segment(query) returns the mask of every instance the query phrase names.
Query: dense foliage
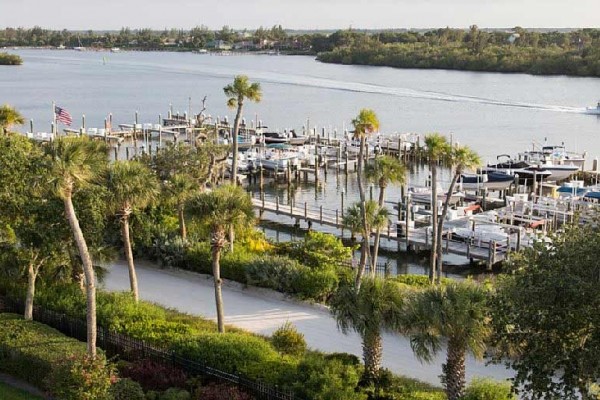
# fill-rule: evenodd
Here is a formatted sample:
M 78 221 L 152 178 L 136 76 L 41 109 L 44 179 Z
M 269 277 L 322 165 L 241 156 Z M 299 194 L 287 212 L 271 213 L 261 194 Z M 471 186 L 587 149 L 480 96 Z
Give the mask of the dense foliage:
M 412 32 L 400 33 L 387 33 L 368 35 L 349 31 L 341 32 L 331 35 L 329 44 L 318 57 L 320 61 L 333 63 L 388 66 L 400 68 L 445 69 L 503 72 L 521 72 L 533 74 L 559 74 L 585 76 L 600 76 L 600 30 L 585 29 L 566 33 L 550 32 L 543 33 L 515 28 L 514 32 L 484 31 L 474 26 L 468 31 L 445 28 L 421 34 Z
M 4 53 L 0 53 L 0 65 L 20 65 L 24 62 L 20 56 L 14 54 Z
M 494 345 L 504 359 L 516 371 L 515 384 L 524 394 L 533 398 L 546 398 L 551 395 L 565 399 L 585 398 L 600 375 L 600 315 L 598 311 L 600 304 L 600 263 L 598 257 L 600 238 L 597 221 L 584 226 L 568 228 L 565 234 L 554 237 L 551 247 L 541 243 L 514 260 L 510 275 L 501 280 L 494 302 L 493 322 L 496 326 Z
M 111 370 L 106 367 L 106 360 L 100 353 L 94 362 L 85 356 L 86 350 L 85 344 L 67 337 L 55 330 L 39 323 L 31 321 L 25 321 L 19 316 L 11 314 L 0 314 L 0 370 L 39 386 L 58 397 L 65 400 L 78 399 L 104 399 L 110 386 Z M 90 379 L 82 379 L 83 375 L 90 376 Z

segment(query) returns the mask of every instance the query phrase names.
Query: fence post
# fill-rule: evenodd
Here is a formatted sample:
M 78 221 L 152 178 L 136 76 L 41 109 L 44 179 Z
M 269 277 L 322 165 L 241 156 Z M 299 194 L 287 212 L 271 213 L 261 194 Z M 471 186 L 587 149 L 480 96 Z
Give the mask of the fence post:
M 307 202 L 305 202 L 304 207 L 304 216 L 306 220 L 307 217 Z
M 324 222 L 323 221 L 323 207 L 321 204 L 320 209 L 320 223 Z
M 276 210 L 278 213 L 279 209 L 279 196 L 276 196 Z
M 338 212 L 337 208 L 335 212 L 336 218 L 336 226 L 340 225 L 339 224 L 339 219 Z

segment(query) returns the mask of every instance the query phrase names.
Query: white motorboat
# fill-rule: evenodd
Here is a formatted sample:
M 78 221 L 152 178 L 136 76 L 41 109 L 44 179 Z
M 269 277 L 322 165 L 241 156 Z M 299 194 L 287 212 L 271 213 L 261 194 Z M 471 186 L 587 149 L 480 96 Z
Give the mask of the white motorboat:
M 429 205 L 431 204 L 431 188 L 427 187 L 409 187 L 409 193 L 413 203 L 419 203 Z M 461 192 L 454 192 L 451 196 L 450 201 L 450 205 L 454 205 L 464 198 L 465 194 Z M 437 193 L 437 198 L 438 202 L 442 203 L 445 201 L 447 193 L 439 187 Z
M 600 101 L 599 101 L 596 107 L 587 107 L 585 111 L 586 114 L 596 115 L 600 115 Z
M 295 167 L 299 165 L 298 152 L 285 149 L 270 148 L 266 148 L 261 151 L 250 151 L 246 153 L 248 163 L 251 168 L 256 169 L 261 167 L 268 170 L 284 172 L 289 167 Z
M 518 154 L 518 161 L 524 161 L 531 164 L 544 165 L 574 165 L 581 169 L 584 167 L 586 156 L 585 151 L 583 154 L 566 151 L 564 144 L 562 145 L 545 145 L 541 146 L 541 150 L 536 150 L 535 147 L 530 151 L 525 151 Z

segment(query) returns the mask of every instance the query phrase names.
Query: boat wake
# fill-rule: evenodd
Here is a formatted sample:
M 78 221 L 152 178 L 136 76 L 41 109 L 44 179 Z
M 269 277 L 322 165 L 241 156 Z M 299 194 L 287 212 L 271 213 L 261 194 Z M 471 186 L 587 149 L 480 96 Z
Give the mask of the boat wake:
M 481 104 L 495 106 L 554 112 L 581 114 L 588 114 L 587 108 L 508 101 L 482 97 L 397 87 L 392 87 L 360 82 L 347 81 L 303 75 L 266 71 L 235 68 L 204 63 L 170 65 L 136 61 L 121 60 L 113 62 L 113 65 L 118 63 L 120 67 L 130 68 L 138 71 L 143 70 L 155 72 L 162 71 L 172 74 L 207 76 L 228 79 L 237 74 L 247 74 L 253 79 L 264 83 L 280 85 L 289 85 L 331 90 L 384 95 L 397 97 L 428 100 L 450 102 Z M 86 61 L 84 58 L 77 61 Z M 75 57 L 69 61 L 75 61 Z

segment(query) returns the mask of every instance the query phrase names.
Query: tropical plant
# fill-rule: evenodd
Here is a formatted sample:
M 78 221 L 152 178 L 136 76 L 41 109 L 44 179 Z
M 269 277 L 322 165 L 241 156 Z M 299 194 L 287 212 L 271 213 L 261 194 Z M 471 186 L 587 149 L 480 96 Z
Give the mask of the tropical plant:
M 365 154 L 366 140 L 371 134 L 379 130 L 380 123 L 376 114 L 373 110 L 367 109 L 361 109 L 357 117 L 352 120 L 352 124 L 354 128 L 353 136 L 360 141 L 358 158 L 357 173 L 357 178 L 360 200 L 359 204 L 363 225 L 363 237 L 369 238 L 370 234 L 370 230 L 368 230 L 367 221 L 365 192 L 363 180 L 363 170 Z M 365 264 L 370 257 L 370 246 L 366 245 L 361 248 L 361 258 Z M 363 276 L 361 275 L 359 279 Z
M 217 314 L 218 331 L 224 333 L 224 316 L 222 296 L 221 292 L 220 261 L 221 252 L 226 243 L 225 233 L 227 228 L 232 228 L 247 225 L 254 221 L 254 215 L 252 203 L 248 193 L 241 188 L 231 185 L 226 185 L 209 192 L 201 194 L 191 201 L 190 212 L 194 218 L 201 220 L 209 226 L 211 234 L 210 239 L 211 244 L 212 262 Z
M 169 180 L 165 181 L 163 186 L 167 196 L 168 201 L 174 202 L 177 209 L 179 227 L 179 231 L 181 238 L 184 242 L 187 240 L 187 230 L 185 220 L 185 204 L 200 191 L 200 187 L 189 175 L 183 174 L 174 174 Z
M 155 176 L 147 166 L 138 161 L 116 161 L 110 167 L 108 171 L 107 185 L 111 195 L 110 198 L 111 207 L 119 219 L 121 226 L 121 234 L 129 272 L 130 287 L 136 302 L 139 298 L 139 294 L 131 241 L 129 224 L 131 215 L 138 210 L 143 209 L 157 199 L 159 191 L 158 188 L 158 183 Z
M 442 258 L 442 239 L 444 222 L 448 211 L 450 200 L 456 184 L 461 175 L 466 170 L 475 168 L 481 164 L 481 158 L 472 150 L 469 147 L 456 145 L 457 146 L 452 147 L 448 155 L 451 163 L 454 169 L 454 173 L 443 203 L 441 216 L 440 216 L 436 232 L 437 236 L 436 242 L 437 246 L 436 252 L 437 256 L 436 264 L 437 270 L 437 283 L 441 282 L 443 265 Z
M 85 278 L 85 286 L 87 302 L 87 349 L 90 356 L 95 358 L 96 352 L 96 301 L 95 276 L 92 262 L 86 240 L 81 229 L 72 200 L 73 194 L 82 188 L 94 184 L 106 168 L 107 164 L 107 149 L 104 143 L 84 138 L 65 137 L 56 139 L 45 148 L 50 160 L 50 167 L 51 183 L 54 191 L 59 198 L 63 200 L 66 217 L 72 232 L 82 264 Z
M 393 282 L 378 278 L 364 278 L 360 287 L 350 283 L 341 286 L 332 298 L 329 304 L 332 313 L 337 322 L 339 328 L 345 335 L 350 331 L 356 331 L 362 339 L 363 353 L 363 359 L 365 366 L 363 377 L 365 382 L 372 382 L 377 379 L 380 371 L 383 350 L 381 332 L 402 329 L 402 308 L 404 300 L 404 295 L 399 286 Z
M 232 164 L 231 181 L 233 185 L 237 185 L 237 174 L 238 140 L 239 128 L 242 116 L 242 113 L 245 100 L 256 102 L 260 102 L 262 95 L 261 88 L 259 83 L 250 83 L 248 77 L 244 75 L 237 75 L 232 83 L 223 88 L 225 94 L 228 99 L 226 104 L 230 108 L 237 108 L 232 135 L 232 152 L 233 160 Z
M 513 257 L 507 267 L 509 272 L 498 281 L 495 295 L 491 298 L 494 333 L 491 344 L 496 361 L 511 367 L 515 372 L 513 386 L 523 398 L 540 399 L 544 398 L 577 399 L 592 400 L 598 397 L 592 393 L 600 375 L 600 315 L 597 308 L 600 303 L 598 249 L 600 245 L 599 215 L 590 214 L 589 223 L 582 226 L 565 226 L 564 231 L 551 237 L 552 243 L 538 241 L 534 246 Z
M 365 271 L 366 267 L 368 251 L 366 250 L 370 245 L 370 235 L 373 229 L 380 229 L 386 227 L 389 221 L 389 212 L 386 208 L 382 208 L 374 201 L 368 201 L 361 207 L 360 203 L 356 203 L 347 209 L 343 219 L 343 225 L 354 234 L 358 234 L 362 237 L 361 250 L 361 257 L 355 279 L 357 287 L 360 287 L 360 283 Z M 372 273 L 375 274 L 375 268 L 371 268 Z
M 295 356 L 300 356 L 306 352 L 307 345 L 303 334 L 299 332 L 291 322 L 287 321 L 272 334 L 271 342 L 276 350 L 283 354 L 289 354 Z
M 378 203 L 380 208 L 384 207 L 385 195 L 385 190 L 390 183 L 404 185 L 406 178 L 406 166 L 396 158 L 384 155 L 376 158 L 373 163 L 367 164 L 365 167 L 365 176 L 369 181 L 377 183 L 379 187 L 379 196 Z M 373 269 L 377 266 L 377 262 L 381 232 L 381 228 L 377 228 L 374 244 L 372 260 L 372 265 Z
M 432 282 L 436 282 L 436 269 L 438 257 L 442 257 L 437 253 L 438 248 L 437 243 L 438 236 L 437 232 L 438 226 L 438 210 L 437 187 L 437 167 L 443 158 L 447 156 L 450 150 L 450 146 L 445 137 L 436 133 L 425 135 L 426 152 L 429 163 L 431 178 L 431 199 L 432 221 L 432 242 L 430 260 L 430 278 Z
M 5 135 L 9 133 L 10 129 L 13 125 L 21 125 L 25 123 L 24 117 L 13 107 L 7 104 L 0 107 L 0 127 Z
M 404 325 L 409 328 L 408 333 L 413 351 L 418 359 L 427 362 L 431 362 L 434 355 L 441 351 L 443 342 L 447 341 L 447 358 L 443 368 L 442 382 L 449 400 L 458 400 L 464 395 L 465 385 L 465 356 L 468 351 L 476 358 L 481 359 L 486 349 L 486 341 L 491 333 L 491 327 L 487 303 L 488 291 L 474 282 L 466 281 L 431 286 L 415 293 L 407 303 L 404 313 Z

